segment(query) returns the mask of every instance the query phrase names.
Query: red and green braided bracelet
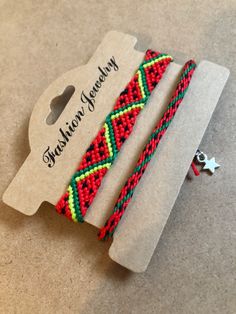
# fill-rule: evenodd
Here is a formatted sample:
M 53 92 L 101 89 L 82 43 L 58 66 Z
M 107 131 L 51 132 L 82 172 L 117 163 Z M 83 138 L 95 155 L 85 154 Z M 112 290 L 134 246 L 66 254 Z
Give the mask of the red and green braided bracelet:
M 175 114 L 179 106 L 182 101 L 190 83 L 193 74 L 196 67 L 195 61 L 189 60 L 184 66 L 179 80 L 176 88 L 172 97 L 171 98 L 166 111 L 161 119 L 153 130 L 144 148 L 132 173 L 123 187 L 120 194 L 113 211 L 113 213 L 107 221 L 104 227 L 100 229 L 99 236 L 100 239 L 105 239 L 112 236 L 132 197 L 134 193 L 135 188 L 139 182 L 148 165 L 156 150 L 160 141 L 174 117 Z
M 66 193 L 61 198 L 56 205 L 57 212 L 76 222 L 78 221 L 83 222 L 87 211 L 93 200 L 98 190 L 104 176 L 115 160 L 124 142 L 131 133 L 137 117 L 140 112 L 146 104 L 151 93 L 162 77 L 167 67 L 172 60 L 171 56 L 154 51 L 148 50 L 145 55 L 144 61 L 142 62 L 134 76 L 120 95 L 116 102 L 112 112 L 108 115 L 102 128 L 85 153 L 80 164 L 72 178 Z

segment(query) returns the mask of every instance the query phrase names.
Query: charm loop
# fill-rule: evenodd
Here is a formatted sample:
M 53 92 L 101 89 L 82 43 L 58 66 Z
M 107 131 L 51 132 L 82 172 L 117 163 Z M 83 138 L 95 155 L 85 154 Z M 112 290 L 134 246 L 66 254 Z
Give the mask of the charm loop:
M 196 157 L 198 162 L 201 163 L 205 163 L 205 162 L 207 159 L 207 155 L 200 151 L 199 150 L 199 154 L 197 150 Z

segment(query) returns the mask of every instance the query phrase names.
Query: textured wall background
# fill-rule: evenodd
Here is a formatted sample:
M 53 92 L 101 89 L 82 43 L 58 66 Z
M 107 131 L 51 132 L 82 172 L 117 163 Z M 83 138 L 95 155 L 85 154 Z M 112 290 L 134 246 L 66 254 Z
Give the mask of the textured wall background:
M 107 254 L 109 245 L 97 241 L 95 228 L 88 225 L 74 225 L 56 214 L 51 204 L 43 204 L 35 217 L 26 217 L 1 203 L 0 214 L 0 313 L 165 313 L 221 313 L 236 313 L 236 182 L 235 157 L 236 145 L 235 137 L 236 115 L 235 102 L 236 90 L 235 86 L 236 70 L 235 60 L 236 50 L 236 0 L 180 1 L 65 1 L 0 0 L 0 89 L 1 127 L 0 146 L 1 168 L 1 195 L 29 152 L 27 125 L 34 104 L 46 87 L 62 73 L 87 61 L 107 31 L 114 29 L 135 34 L 145 41 L 151 40 L 149 47 L 174 54 L 176 62 L 182 63 L 191 56 L 197 60 L 206 59 L 223 65 L 231 69 L 231 75 L 202 143 L 201 149 L 217 160 L 222 166 L 213 177 L 204 174 L 193 180 L 186 180 L 165 229 L 147 272 L 140 274 L 133 274 L 110 261 Z

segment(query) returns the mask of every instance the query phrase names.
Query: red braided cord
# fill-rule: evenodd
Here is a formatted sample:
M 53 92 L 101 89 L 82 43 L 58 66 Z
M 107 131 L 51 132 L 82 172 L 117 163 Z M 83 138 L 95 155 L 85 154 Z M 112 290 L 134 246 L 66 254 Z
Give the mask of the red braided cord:
M 178 83 L 174 93 L 171 99 L 166 111 L 161 119 L 157 125 L 154 129 L 142 153 L 141 154 L 134 170 L 122 189 L 120 195 L 114 208 L 113 213 L 107 221 L 104 227 L 100 231 L 98 235 L 100 239 L 105 239 L 112 236 L 132 197 L 135 189 L 155 152 L 160 141 L 162 137 L 165 133 L 175 114 L 186 92 L 195 69 L 196 65 L 194 61 L 190 60 L 184 65 L 181 76 Z

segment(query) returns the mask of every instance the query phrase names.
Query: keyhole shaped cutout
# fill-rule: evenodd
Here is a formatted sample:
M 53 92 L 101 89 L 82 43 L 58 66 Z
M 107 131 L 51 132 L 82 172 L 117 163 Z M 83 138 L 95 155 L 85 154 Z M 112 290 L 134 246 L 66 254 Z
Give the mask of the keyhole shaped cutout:
M 52 100 L 50 104 L 51 111 L 47 118 L 46 119 L 46 123 L 49 125 L 53 125 L 58 119 L 63 111 L 70 100 L 75 91 L 75 87 L 71 85 L 70 85 L 66 87 L 62 94 L 57 96 L 54 98 Z

